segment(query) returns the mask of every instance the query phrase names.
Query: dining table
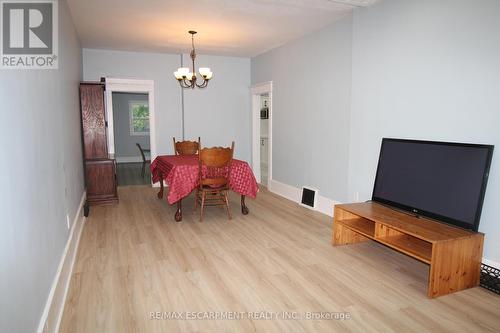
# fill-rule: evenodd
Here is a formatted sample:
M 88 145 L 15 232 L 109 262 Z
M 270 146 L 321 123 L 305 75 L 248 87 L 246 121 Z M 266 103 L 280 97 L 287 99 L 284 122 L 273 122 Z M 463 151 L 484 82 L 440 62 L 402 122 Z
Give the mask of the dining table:
M 168 193 L 166 197 L 169 204 L 177 204 L 177 209 L 174 217 L 177 222 L 182 221 L 182 200 L 186 197 L 198 186 L 199 180 L 199 159 L 198 155 L 160 155 L 155 158 L 150 166 L 153 184 L 159 182 L 160 189 L 156 196 L 162 200 L 164 193 L 164 180 L 168 187 Z M 245 202 L 246 197 L 256 198 L 257 193 L 259 190 L 255 177 L 250 167 L 247 162 L 236 159 L 232 159 L 229 172 L 229 189 L 241 195 L 240 201 L 242 214 L 247 215 L 249 210 Z

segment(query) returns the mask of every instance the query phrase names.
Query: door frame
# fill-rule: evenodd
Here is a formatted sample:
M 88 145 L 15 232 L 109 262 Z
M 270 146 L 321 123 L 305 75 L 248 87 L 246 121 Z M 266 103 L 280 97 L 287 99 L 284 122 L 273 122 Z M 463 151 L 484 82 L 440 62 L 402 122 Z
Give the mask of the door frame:
M 129 79 L 106 77 L 105 82 L 106 110 L 106 115 L 108 123 L 107 137 L 108 139 L 108 150 L 110 154 L 115 154 L 114 130 L 113 115 L 113 103 L 112 98 L 113 92 L 138 93 L 147 93 L 148 95 L 149 118 L 150 126 L 150 131 L 149 135 L 150 139 L 150 147 L 151 161 L 157 156 L 156 143 L 156 129 L 155 114 L 154 91 L 154 80 Z
M 261 145 L 260 132 L 260 119 L 261 95 L 268 94 L 269 98 L 268 107 L 269 111 L 268 118 L 269 125 L 268 134 L 268 180 L 267 187 L 269 188 L 273 178 L 272 167 L 272 136 L 273 98 L 273 82 L 271 81 L 256 84 L 251 87 L 252 113 L 252 168 L 257 181 L 259 184 L 261 180 L 260 145 Z

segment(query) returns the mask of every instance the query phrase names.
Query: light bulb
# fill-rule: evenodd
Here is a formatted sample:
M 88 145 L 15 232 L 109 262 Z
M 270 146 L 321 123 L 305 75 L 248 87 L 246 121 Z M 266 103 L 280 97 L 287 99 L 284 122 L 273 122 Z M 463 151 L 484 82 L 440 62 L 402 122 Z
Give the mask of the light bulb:
M 211 71 L 206 75 L 205 79 L 208 80 L 210 80 L 212 78 L 213 74 Z
M 199 72 L 201 76 L 206 76 L 211 72 L 210 68 L 206 68 L 203 67 L 199 68 Z
M 174 75 L 177 80 L 181 80 L 182 79 L 182 75 L 179 71 L 175 71 L 174 74 Z
M 189 68 L 185 67 L 181 67 L 183 68 L 179 68 L 178 71 L 181 76 L 188 76 L 189 72 Z

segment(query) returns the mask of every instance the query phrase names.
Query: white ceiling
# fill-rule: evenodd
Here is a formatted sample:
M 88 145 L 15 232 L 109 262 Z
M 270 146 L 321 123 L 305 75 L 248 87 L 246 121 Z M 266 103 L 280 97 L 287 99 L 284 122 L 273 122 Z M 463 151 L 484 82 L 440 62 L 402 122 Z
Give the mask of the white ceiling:
M 257 55 L 299 37 L 320 29 L 350 13 L 353 8 L 369 6 L 378 0 L 67 0 L 83 47 L 122 50 L 179 53 L 188 53 L 190 49 L 190 37 L 187 30 L 197 30 L 195 45 L 198 53 L 249 57 Z

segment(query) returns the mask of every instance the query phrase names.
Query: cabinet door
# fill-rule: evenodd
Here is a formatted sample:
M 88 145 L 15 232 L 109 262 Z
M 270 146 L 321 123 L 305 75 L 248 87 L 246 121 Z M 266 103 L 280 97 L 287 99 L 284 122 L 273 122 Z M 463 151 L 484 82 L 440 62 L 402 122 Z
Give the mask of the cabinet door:
M 82 125 L 84 148 L 84 155 L 85 159 L 90 159 L 107 158 L 108 154 L 107 149 L 106 128 L 104 102 L 104 85 L 100 84 L 91 84 L 81 83 L 80 88 L 81 111 L 82 117 Z
M 117 197 L 116 187 L 115 166 L 115 160 L 98 160 L 96 161 L 85 161 L 86 167 L 87 197 L 90 202 L 95 202 L 110 199 Z

